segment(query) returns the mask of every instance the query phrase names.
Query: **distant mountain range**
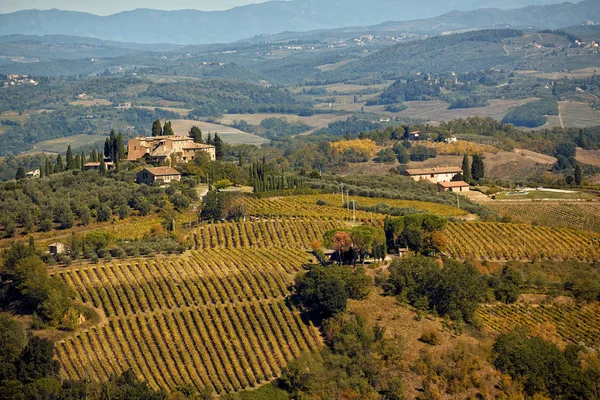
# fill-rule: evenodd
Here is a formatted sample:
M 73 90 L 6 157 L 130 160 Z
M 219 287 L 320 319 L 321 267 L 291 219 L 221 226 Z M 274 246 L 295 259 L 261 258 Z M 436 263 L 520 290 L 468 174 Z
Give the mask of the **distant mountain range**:
M 375 0 L 368 1 L 358 0 L 291 0 L 287 1 L 273 1 L 234 8 L 226 11 L 205 12 L 193 10 L 167 11 L 140 9 L 107 16 L 99 16 L 86 13 L 56 10 L 41 11 L 30 10 L 0 15 L 0 36 L 17 34 L 34 35 L 64 35 L 89 37 L 121 42 L 189 44 L 224 43 L 264 34 L 274 34 L 285 31 L 303 31 L 338 28 L 346 26 L 367 26 L 389 21 L 405 21 L 429 18 L 456 10 L 466 11 L 500 5 L 504 10 L 531 5 L 538 6 L 559 3 L 560 0 Z M 566 25 L 578 23 L 574 20 Z
M 452 11 L 437 17 L 408 21 L 392 22 L 392 21 L 370 26 L 357 26 L 326 30 L 318 30 L 302 32 L 284 32 L 272 35 L 262 35 L 242 40 L 241 42 L 257 43 L 262 42 L 276 42 L 298 40 L 335 40 L 352 38 L 358 35 L 384 35 L 389 36 L 405 33 L 435 35 L 465 31 L 476 29 L 497 29 L 502 28 L 525 29 L 529 28 L 546 29 L 555 29 L 580 25 L 590 22 L 600 22 L 600 0 L 586 0 L 578 3 L 567 3 L 538 6 L 529 6 L 517 9 L 504 10 L 496 8 L 487 8 L 468 11 Z

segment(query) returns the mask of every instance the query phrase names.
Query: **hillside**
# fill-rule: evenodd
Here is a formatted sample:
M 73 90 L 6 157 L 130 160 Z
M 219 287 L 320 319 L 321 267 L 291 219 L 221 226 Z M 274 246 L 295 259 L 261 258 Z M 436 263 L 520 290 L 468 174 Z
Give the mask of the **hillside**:
M 162 11 L 145 9 L 123 12 L 105 17 L 85 13 L 55 10 L 42 11 L 30 10 L 0 15 L 0 35 L 20 34 L 51 35 L 57 34 L 94 37 L 109 40 L 143 43 L 162 43 L 193 44 L 229 42 L 261 34 L 273 34 L 288 30 L 301 31 L 357 25 L 370 25 L 390 20 L 407 20 L 431 17 L 457 9 L 468 10 L 485 7 L 495 3 L 485 0 L 451 1 L 429 1 L 426 7 L 422 2 L 414 0 L 395 1 L 391 0 L 378 0 L 369 4 L 356 0 L 348 1 L 330 0 L 317 2 L 313 0 L 296 0 L 292 1 L 275 1 L 234 8 L 226 11 L 205 12 L 192 10 L 172 11 Z M 513 0 L 502 3 L 506 9 L 527 5 L 555 3 L 555 0 Z M 170 29 L 147 29 L 155 23 Z

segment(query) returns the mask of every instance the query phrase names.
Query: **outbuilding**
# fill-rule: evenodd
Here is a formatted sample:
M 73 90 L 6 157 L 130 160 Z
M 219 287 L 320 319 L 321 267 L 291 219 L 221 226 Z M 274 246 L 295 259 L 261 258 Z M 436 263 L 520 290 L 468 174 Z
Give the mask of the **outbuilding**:
M 469 192 L 470 190 L 470 185 L 467 183 L 463 181 L 452 181 L 450 182 L 440 182 L 437 184 L 439 193 L 440 192 Z
M 175 169 L 170 167 L 158 167 L 156 168 L 146 168 L 139 172 L 136 177 L 136 182 L 139 184 L 153 185 L 156 182 L 160 182 L 166 184 L 168 184 L 174 181 L 181 181 L 181 173 Z

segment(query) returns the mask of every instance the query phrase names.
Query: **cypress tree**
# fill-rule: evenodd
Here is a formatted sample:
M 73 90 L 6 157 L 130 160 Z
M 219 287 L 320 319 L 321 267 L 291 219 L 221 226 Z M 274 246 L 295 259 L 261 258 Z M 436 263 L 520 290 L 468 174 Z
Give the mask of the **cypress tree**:
M 469 163 L 469 159 L 467 154 L 465 154 L 463 160 L 462 164 L 463 176 L 463 180 L 468 183 L 470 182 L 472 178 L 471 173 L 471 169 Z
M 65 169 L 65 167 L 63 163 L 62 157 L 59 153 L 56 160 L 56 172 L 63 172 Z
M 472 179 L 478 181 L 484 178 L 485 177 L 484 164 L 482 157 L 478 154 L 475 154 L 473 157 L 471 169 L 471 175 Z
M 18 168 L 16 174 L 16 180 L 20 180 L 25 179 L 26 175 L 26 173 L 23 167 L 21 166 L 19 167 Z
M 75 156 L 74 169 L 82 169 L 81 160 L 80 154 Z
M 117 160 L 121 160 L 125 159 L 126 151 L 123 135 L 120 131 L 117 137 Z
M 83 170 L 83 166 L 87 163 L 86 160 L 85 152 L 82 151 L 81 156 L 81 167 Z
M 108 137 L 105 141 L 104 145 L 103 158 L 110 158 L 111 156 L 111 143 Z
M 174 133 L 171 126 L 171 121 L 167 121 L 164 126 L 163 133 L 161 133 L 165 136 L 170 136 L 174 135 Z
M 152 136 L 154 137 L 163 135 L 162 134 L 162 128 L 161 121 L 158 119 L 154 121 L 152 127 Z
M 209 133 L 206 141 L 206 144 L 211 145 L 213 145 L 213 142 L 211 133 Z
M 100 174 L 104 176 L 105 175 L 106 175 L 107 170 L 106 165 L 103 159 L 102 159 L 100 163 Z
M 66 156 L 66 170 L 71 170 L 75 169 L 75 161 L 72 150 L 71 146 L 69 145 L 67 149 Z
M 224 152 L 223 143 L 221 139 L 216 132 L 213 141 L 213 145 L 215 146 L 216 158 L 219 159 L 223 157 L 224 156 Z
M 575 169 L 574 175 L 574 179 L 575 183 L 577 186 L 581 186 L 583 181 L 583 172 L 581 166 L 578 164 Z
M 90 157 L 90 162 L 98 162 L 98 153 L 96 149 L 94 149 L 91 154 Z
M 109 156 L 111 161 L 114 162 L 116 161 L 118 154 L 118 146 L 116 134 L 114 130 L 114 129 L 110 131 L 109 145 L 109 149 L 110 153 Z
M 46 158 L 45 167 L 45 175 L 48 176 L 52 174 L 53 170 L 52 171 L 52 166 L 48 158 Z

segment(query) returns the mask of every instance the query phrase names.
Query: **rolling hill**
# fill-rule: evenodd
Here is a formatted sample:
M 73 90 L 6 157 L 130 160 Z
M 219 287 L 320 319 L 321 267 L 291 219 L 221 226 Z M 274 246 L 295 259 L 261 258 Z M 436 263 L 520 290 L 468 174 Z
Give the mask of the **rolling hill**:
M 164 11 L 145 9 L 139 9 L 106 16 L 99 16 L 87 13 L 57 10 L 28 10 L 0 15 L 0 35 L 20 34 L 84 36 L 124 42 L 194 44 L 228 42 L 262 34 L 273 34 L 287 30 L 300 31 L 336 28 L 355 25 L 370 25 L 392 20 L 409 20 L 432 17 L 454 10 L 466 11 L 498 4 L 492 0 L 476 0 L 456 1 L 431 0 L 425 3 L 415 0 L 378 0 L 367 3 L 357 0 L 294 0 L 290 1 L 275 1 L 238 7 L 224 11 L 205 12 L 194 10 Z M 516 8 L 524 6 L 556 3 L 556 0 L 513 0 L 501 2 L 504 9 Z M 165 29 L 151 29 L 155 27 L 168 27 Z

